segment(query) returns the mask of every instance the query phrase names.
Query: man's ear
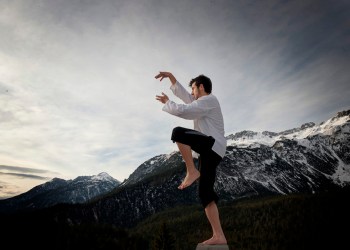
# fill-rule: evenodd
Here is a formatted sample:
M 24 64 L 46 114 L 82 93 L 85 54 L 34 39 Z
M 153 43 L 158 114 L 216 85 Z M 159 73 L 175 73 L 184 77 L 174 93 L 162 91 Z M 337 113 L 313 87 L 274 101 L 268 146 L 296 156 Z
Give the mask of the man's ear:
M 204 92 L 205 92 L 205 90 L 203 84 L 200 84 L 199 89 L 200 90 Z

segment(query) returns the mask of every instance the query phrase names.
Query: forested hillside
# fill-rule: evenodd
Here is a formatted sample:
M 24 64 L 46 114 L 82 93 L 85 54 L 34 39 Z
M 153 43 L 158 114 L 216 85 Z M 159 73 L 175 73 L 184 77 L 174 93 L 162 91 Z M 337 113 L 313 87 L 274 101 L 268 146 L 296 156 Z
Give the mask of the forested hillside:
M 346 244 L 347 230 L 350 220 L 350 206 L 347 201 L 350 194 L 350 188 L 341 189 L 317 194 L 278 195 L 269 197 L 242 200 L 227 204 L 220 204 L 219 208 L 223 226 L 229 243 L 230 249 L 241 250 L 267 249 L 271 250 L 296 249 L 341 249 L 342 244 Z M 95 224 L 88 224 L 72 225 L 69 220 L 58 220 L 53 215 L 66 208 L 62 205 L 41 211 L 14 215 L 0 218 L 2 226 L 2 245 L 10 244 L 12 249 L 19 249 L 24 246 L 39 249 L 101 249 L 163 249 L 159 246 L 166 245 L 168 249 L 194 250 L 197 243 L 210 237 L 210 226 L 205 217 L 203 209 L 198 205 L 177 207 L 154 215 L 150 217 L 131 229 L 118 229 L 111 225 Z
M 315 195 L 305 194 L 282 196 L 275 196 L 241 201 L 231 204 L 227 204 L 220 207 L 220 213 L 223 227 L 231 249 L 238 250 L 274 250 L 291 249 L 295 250 L 306 249 L 340 249 L 347 243 L 348 231 L 350 220 L 350 205 L 346 202 L 350 193 L 350 189 L 346 188 L 340 191 L 323 193 Z M 134 231 L 138 235 L 143 235 L 150 239 L 157 228 L 157 235 L 165 238 L 176 239 L 171 249 L 194 249 L 197 243 L 211 237 L 211 228 L 201 207 L 195 206 L 189 206 L 174 209 L 154 216 L 142 222 Z M 157 239 L 156 237 L 150 244 L 150 250 L 152 247 Z

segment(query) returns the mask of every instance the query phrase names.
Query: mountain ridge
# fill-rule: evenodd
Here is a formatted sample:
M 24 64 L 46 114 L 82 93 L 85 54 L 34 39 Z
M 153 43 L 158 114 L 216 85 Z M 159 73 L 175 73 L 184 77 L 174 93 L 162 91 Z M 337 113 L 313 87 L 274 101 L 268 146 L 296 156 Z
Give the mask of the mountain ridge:
M 241 199 L 258 196 L 300 193 L 316 193 L 350 185 L 350 110 L 339 112 L 334 116 L 318 125 L 308 123 L 284 133 L 248 133 L 250 137 L 243 133 L 228 138 L 228 144 L 225 156 L 217 169 L 217 178 L 214 186 L 220 197 L 220 202 L 229 202 Z M 168 208 L 180 205 L 198 204 L 197 182 L 184 190 L 178 190 L 177 187 L 184 177 L 185 173 L 185 165 L 179 152 L 175 151 L 169 154 L 163 154 L 153 157 L 142 164 L 122 183 L 118 187 L 79 206 L 71 205 L 64 210 L 60 210 L 60 215 L 56 214 L 56 219 L 64 218 L 72 223 L 93 222 L 113 224 L 122 227 L 130 227 L 147 217 Z
M 316 193 L 336 189 L 349 184 L 350 176 L 350 167 L 348 163 L 350 142 L 350 123 L 349 110 L 341 117 L 336 116 L 316 126 L 304 126 L 303 130 L 299 130 L 299 135 L 290 132 L 288 136 L 279 137 L 270 144 L 251 143 L 242 147 L 238 144 L 233 143 L 228 146 L 225 156 L 217 169 L 217 178 L 214 186 L 220 197 L 220 202 L 230 202 L 235 200 L 258 196 L 300 193 Z M 123 182 L 120 186 L 100 199 L 95 200 L 79 211 L 67 212 L 67 215 L 72 222 L 79 223 L 83 221 L 93 221 L 101 223 L 110 223 L 117 226 L 130 227 L 147 217 L 168 208 L 179 205 L 198 204 L 197 182 L 184 190 L 178 190 L 177 187 L 184 177 L 185 173 L 185 165 L 179 152 L 174 152 L 167 157 L 163 155 L 155 156 L 141 165 L 130 176 L 131 180 Z M 313 133 L 303 133 L 308 129 L 315 129 Z M 147 165 L 152 170 L 147 169 Z
M 28 210 L 46 208 L 61 203 L 69 203 L 73 204 L 86 202 L 98 196 L 105 194 L 118 186 L 120 182 L 104 172 L 98 173 L 100 174 L 89 176 L 79 176 L 72 180 L 66 180 L 59 178 L 54 178 L 47 182 L 34 187 L 28 191 L 17 196 L 5 199 L 0 201 L 0 211 L 10 211 L 14 212 L 18 210 Z

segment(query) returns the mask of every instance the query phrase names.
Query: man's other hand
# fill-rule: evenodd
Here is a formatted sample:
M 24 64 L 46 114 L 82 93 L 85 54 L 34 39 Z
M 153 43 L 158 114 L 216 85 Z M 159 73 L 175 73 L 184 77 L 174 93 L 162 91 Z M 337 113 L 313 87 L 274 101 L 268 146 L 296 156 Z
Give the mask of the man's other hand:
M 164 104 L 169 100 L 168 96 L 162 92 L 162 95 L 156 95 L 156 100 L 157 100 L 163 103 Z

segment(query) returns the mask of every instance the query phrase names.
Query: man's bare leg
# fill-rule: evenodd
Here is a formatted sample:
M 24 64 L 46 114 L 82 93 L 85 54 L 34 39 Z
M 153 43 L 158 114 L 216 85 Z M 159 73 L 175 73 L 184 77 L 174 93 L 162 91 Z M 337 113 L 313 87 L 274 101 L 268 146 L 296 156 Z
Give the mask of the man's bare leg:
M 200 177 L 200 173 L 195 167 L 192 155 L 192 151 L 190 146 L 177 142 L 176 142 L 180 152 L 185 162 L 186 168 L 186 177 L 178 188 L 181 189 L 183 189 L 189 186 Z
M 201 243 L 203 244 L 214 245 L 227 244 L 227 241 L 223 232 L 220 221 L 218 209 L 216 204 L 213 200 L 211 203 L 209 203 L 205 209 L 206 214 L 212 228 L 213 234 L 212 238 Z

